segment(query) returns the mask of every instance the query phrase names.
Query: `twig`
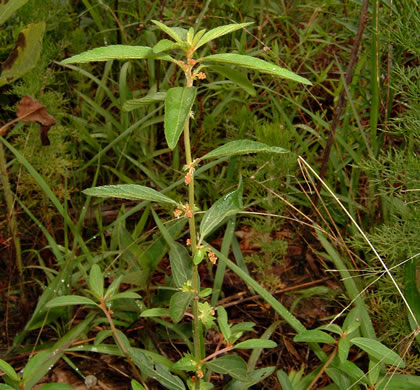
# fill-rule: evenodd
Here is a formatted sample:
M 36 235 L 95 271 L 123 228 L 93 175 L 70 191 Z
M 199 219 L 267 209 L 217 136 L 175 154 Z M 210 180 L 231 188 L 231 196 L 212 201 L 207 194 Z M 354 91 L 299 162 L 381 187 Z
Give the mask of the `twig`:
M 361 43 L 362 37 L 368 21 L 368 8 L 369 2 L 368 0 L 364 0 L 362 6 L 359 25 L 357 34 L 353 44 L 352 50 L 348 67 L 344 79 L 345 86 L 348 86 L 352 80 L 354 68 L 357 62 L 357 56 Z M 319 175 L 322 180 L 325 176 L 332 145 L 335 139 L 336 129 L 343 109 L 345 105 L 346 88 L 344 86 L 340 92 L 337 106 L 330 129 L 330 132 L 325 150 Z M 321 188 L 322 184 L 320 179 L 317 184 L 318 193 Z M 319 197 L 315 197 L 314 204 L 316 205 Z

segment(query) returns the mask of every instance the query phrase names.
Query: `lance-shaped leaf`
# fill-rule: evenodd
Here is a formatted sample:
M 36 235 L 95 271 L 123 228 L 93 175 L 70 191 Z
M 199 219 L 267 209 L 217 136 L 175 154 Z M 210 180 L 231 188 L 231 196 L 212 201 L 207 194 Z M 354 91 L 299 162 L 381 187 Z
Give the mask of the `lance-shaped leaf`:
M 171 37 L 179 44 L 183 44 L 185 39 L 186 39 L 187 31 L 181 28 L 176 27 L 172 28 L 158 21 L 154 20 L 151 21 L 156 25 L 163 31 Z
M 295 336 L 293 340 L 296 342 L 315 342 L 333 344 L 335 343 L 335 339 L 333 337 L 326 333 L 322 331 L 317 329 L 312 329 L 314 330 L 308 330 L 301 332 L 300 332 Z
M 172 274 L 176 287 L 181 288 L 187 281 L 192 279 L 192 266 L 191 257 L 188 253 L 187 249 L 183 246 L 177 242 L 172 242 L 174 243 L 170 244 L 171 248 L 169 254 L 170 262 L 171 266 Z
M 217 314 L 218 314 L 217 320 L 219 327 L 219 328 L 222 333 L 225 340 L 225 341 L 229 342 L 229 340 L 232 334 L 231 329 L 228 323 L 228 318 L 226 309 L 222 306 L 219 306 L 217 310 Z
M 153 52 L 157 54 L 161 53 L 162 52 L 174 49 L 178 49 L 182 47 L 181 46 L 180 44 L 167 39 L 161 39 L 153 48 Z
M 245 361 L 241 357 L 234 355 L 226 355 L 205 364 L 208 369 L 220 374 L 227 374 L 236 379 L 241 380 L 246 380 L 247 369 L 247 365 Z
M 183 317 L 194 296 L 192 293 L 184 292 L 177 292 L 172 295 L 169 306 L 170 315 L 172 320 L 175 324 L 179 322 Z
M 90 188 L 83 191 L 86 195 L 91 196 L 107 198 L 117 198 L 133 200 L 145 200 L 152 201 L 160 203 L 164 203 L 177 204 L 177 202 L 170 198 L 149 187 L 133 184 L 122 184 L 118 185 L 109 185 Z
M 201 233 L 200 242 L 221 223 L 227 216 L 233 215 L 242 210 L 243 206 L 242 201 L 242 196 L 243 186 L 241 181 L 238 188 L 234 191 L 226 195 L 218 200 L 208 209 L 204 215 L 200 225 L 200 235 Z
M 0 359 L 0 370 L 12 380 L 16 382 L 20 381 L 19 380 L 19 377 L 11 365 L 5 361 Z
M 65 306 L 78 305 L 97 305 L 94 301 L 89 298 L 82 296 L 71 295 L 67 295 L 65 296 L 61 296 L 54 298 L 49 302 L 46 305 L 47 308 L 61 307 Z
M 250 140 L 235 140 L 228 143 L 217 148 L 200 158 L 202 160 L 210 158 L 217 158 L 241 154 L 245 154 L 262 152 L 277 153 L 288 153 L 288 151 L 280 147 L 266 145 L 266 144 Z
M 151 309 L 147 309 L 142 312 L 140 316 L 143 317 L 170 317 L 169 310 L 165 308 L 153 308 Z
M 99 298 L 103 297 L 104 293 L 104 280 L 103 275 L 100 268 L 98 264 L 94 264 L 91 268 L 89 276 L 89 287 L 92 292 L 96 294 L 98 298 Z
M 251 339 L 244 341 L 237 344 L 235 346 L 236 349 L 246 349 L 265 348 L 274 348 L 278 345 L 273 341 L 271 340 L 261 339 Z
M 411 310 L 408 314 L 408 319 L 412 330 L 416 331 L 418 325 L 417 325 L 420 321 L 420 295 L 419 291 L 417 287 L 417 274 L 416 270 L 418 261 L 419 260 L 413 259 L 406 263 L 405 268 L 405 296 Z M 420 334 L 416 337 L 418 345 L 420 345 Z
M 164 124 L 166 140 L 170 149 L 174 149 L 184 128 L 184 125 L 189 116 L 196 94 L 196 87 L 176 87 L 168 90 L 165 100 L 165 111 Z
M 217 63 L 222 64 L 231 64 L 246 68 L 255 70 L 283 78 L 310 85 L 313 84 L 308 80 L 298 75 L 289 70 L 268 62 L 261 59 L 245 55 L 229 53 L 225 54 L 216 54 L 201 58 L 199 61 L 206 65 L 207 64 Z
M 15 387 L 9 386 L 11 385 L 4 384 L 0 384 L 0 390 L 15 390 Z
M 137 349 L 133 348 L 129 348 L 128 353 L 133 360 L 137 367 L 139 367 L 141 371 L 144 376 L 149 377 L 149 376 L 156 380 L 165 388 L 171 390 L 185 390 L 185 387 L 182 381 L 179 377 L 172 375 L 167 367 L 158 361 L 153 359 L 141 351 Z
M 224 388 L 231 390 L 244 390 L 252 388 L 255 385 L 262 382 L 273 373 L 276 367 L 272 366 L 270 367 L 266 367 L 256 370 L 248 371 L 247 376 L 241 380 L 236 380 L 234 379 L 228 383 L 228 385 Z M 290 390 L 287 388 L 283 388 L 282 386 L 282 390 Z
M 15 12 L 27 2 L 29 0 L 6 0 L 4 1 L 0 1 L 0 25 L 1 25 Z
M 30 24 L 20 32 L 14 48 L 7 59 L 2 63 L 2 72 L 0 78 L 0 86 L 7 84 L 21 77 L 35 66 L 39 59 L 42 47 L 42 41 L 45 31 L 45 22 L 34 24 Z
M 250 25 L 251 24 L 253 24 L 253 22 L 247 22 L 249 23 L 232 24 L 221 26 L 213 29 L 204 34 L 195 46 L 195 49 L 197 49 L 203 45 L 210 41 L 218 38 L 222 36 L 243 28 Z
M 115 59 L 119 60 L 142 59 L 157 59 L 170 61 L 174 61 L 169 55 L 159 55 L 153 52 L 153 48 L 142 46 L 116 45 L 111 45 L 109 46 L 99 47 L 68 58 L 61 62 L 62 64 L 81 63 L 85 63 L 97 61 L 106 61 Z
M 381 343 L 379 341 L 367 338 L 361 337 L 355 337 L 350 340 L 353 344 L 357 346 L 366 352 L 372 357 L 379 360 L 384 363 L 396 366 L 403 368 L 405 367 L 405 363 L 398 354 Z
M 123 105 L 122 110 L 128 112 L 143 106 L 162 101 L 164 101 L 166 96 L 166 92 L 156 92 L 147 95 L 141 98 L 136 99 L 132 99 L 125 101 Z

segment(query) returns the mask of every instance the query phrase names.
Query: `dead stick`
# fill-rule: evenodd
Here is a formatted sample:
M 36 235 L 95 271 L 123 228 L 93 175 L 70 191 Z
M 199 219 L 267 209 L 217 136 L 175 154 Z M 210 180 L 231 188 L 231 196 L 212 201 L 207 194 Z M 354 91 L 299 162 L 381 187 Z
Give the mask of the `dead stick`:
M 322 185 L 322 180 L 325 176 L 331 150 L 335 137 L 336 129 L 343 109 L 345 105 L 345 101 L 346 87 L 351 83 L 353 75 L 354 68 L 357 62 L 357 56 L 361 43 L 362 37 L 368 21 L 368 6 L 369 2 L 368 0 L 364 0 L 362 6 L 359 25 L 356 37 L 353 44 L 350 60 L 344 79 L 344 85 L 340 92 L 336 111 L 335 111 L 326 147 L 324 153 L 321 167 L 319 175 L 320 179 L 317 184 L 317 189 L 316 193 L 319 193 Z M 314 198 L 314 206 L 316 206 L 319 197 Z

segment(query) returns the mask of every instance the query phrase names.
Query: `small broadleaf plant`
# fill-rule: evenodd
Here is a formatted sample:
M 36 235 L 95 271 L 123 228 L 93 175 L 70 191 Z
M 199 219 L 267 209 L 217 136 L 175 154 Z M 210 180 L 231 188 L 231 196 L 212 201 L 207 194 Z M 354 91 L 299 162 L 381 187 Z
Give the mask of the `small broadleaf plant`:
M 269 153 L 288 153 L 284 149 L 249 140 L 238 140 L 226 143 L 199 158 L 192 156 L 190 142 L 190 121 L 193 116 L 192 111 L 197 94 L 195 83 L 206 78 L 206 72 L 216 71 L 220 74 L 229 74 L 233 65 L 308 85 L 310 81 L 280 66 L 252 56 L 232 53 L 216 54 L 200 57 L 198 50 L 211 41 L 232 32 L 248 27 L 253 23 L 230 24 L 218 27 L 209 31 L 178 28 L 172 28 L 158 21 L 152 21 L 156 26 L 168 35 L 171 39 L 162 39 L 153 47 L 121 45 L 112 45 L 93 49 L 64 60 L 62 64 L 85 63 L 94 61 L 123 60 L 139 60 L 143 59 L 165 61 L 175 64 L 184 74 L 186 84 L 153 93 L 142 98 L 127 101 L 122 109 L 131 110 L 145 104 L 164 100 L 164 134 L 169 148 L 173 151 L 183 133 L 185 156 L 185 184 L 188 188 L 186 203 L 179 203 L 166 195 L 146 186 L 134 184 L 109 185 L 87 189 L 83 192 L 89 196 L 142 200 L 174 206 L 176 217 L 187 218 L 189 226 L 188 248 L 179 244 L 165 230 L 164 225 L 154 212 L 155 221 L 170 248 L 169 254 L 173 277 L 178 290 L 171 299 L 169 310 L 155 308 L 144 311 L 142 317 L 169 316 L 175 324 L 179 322 L 191 306 L 193 343 L 190 353 L 185 355 L 173 368 L 187 372 L 193 372 L 193 376 L 185 381 L 190 389 L 211 389 L 212 385 L 207 373 L 211 371 L 229 375 L 245 387 L 255 377 L 264 378 L 275 369 L 267 368 L 263 374 L 248 370 L 246 362 L 236 354 L 218 356 L 238 348 L 252 349 L 271 348 L 276 344 L 269 340 L 251 339 L 237 343 L 243 332 L 252 330 L 252 326 L 229 326 L 226 311 L 221 307 L 217 308 L 218 318 L 216 324 L 215 309 L 205 300 L 212 290 L 200 288 L 198 266 L 205 259 L 216 261 L 216 256 L 205 244 L 205 238 L 228 218 L 242 210 L 242 182 L 237 189 L 219 198 L 204 214 L 198 227 L 196 220 L 199 203 L 195 195 L 195 168 L 200 161 L 236 155 L 262 152 Z M 206 357 L 202 343 L 204 330 L 212 327 L 219 329 L 226 347 Z M 96 299 L 103 299 L 103 285 L 100 280 L 100 271 L 96 269 L 91 272 L 91 289 Z M 184 389 L 182 382 L 170 380 L 171 376 L 161 378 L 154 376 L 166 388 Z M 135 355 L 133 359 L 147 377 L 150 374 Z M 77 300 L 66 297 L 60 303 L 75 304 Z M 143 388 L 138 382 L 133 381 L 134 388 Z M 79 304 L 90 304 L 82 300 Z M 127 347 L 125 352 L 131 353 Z

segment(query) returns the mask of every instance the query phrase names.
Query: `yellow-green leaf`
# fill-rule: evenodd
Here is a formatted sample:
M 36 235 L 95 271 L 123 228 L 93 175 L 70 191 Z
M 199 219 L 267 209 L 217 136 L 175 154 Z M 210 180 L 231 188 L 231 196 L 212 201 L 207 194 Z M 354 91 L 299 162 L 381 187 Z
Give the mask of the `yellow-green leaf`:
M 214 63 L 221 64 L 231 64 L 246 68 L 255 70 L 283 78 L 288 79 L 305 84 L 309 85 L 313 84 L 308 80 L 300 76 L 289 70 L 268 62 L 264 60 L 246 55 L 229 53 L 225 54 L 217 54 L 208 56 L 200 59 L 201 62 L 206 65 Z
M 61 62 L 62 64 L 85 63 L 99 61 L 106 61 L 115 59 L 118 60 L 145 59 L 157 59 L 170 61 L 174 61 L 169 55 L 161 55 L 154 53 L 152 48 L 143 46 L 115 45 L 109 45 L 111 46 L 98 47 L 68 58 Z
M 119 185 L 108 185 L 90 188 L 83 191 L 86 195 L 107 198 L 117 198 L 133 200 L 144 200 L 153 201 L 161 203 L 166 203 L 177 204 L 177 202 L 153 189 L 148 187 L 134 184 L 121 184 Z
M 4 1 L 0 1 L 0 25 L 1 25 L 16 11 L 25 4 L 26 4 L 28 0 L 8 0 Z
M 19 33 L 18 38 L 16 42 L 15 47 L 6 60 L 2 65 L 2 72 L 0 78 L 0 86 L 7 84 L 23 76 L 25 73 L 34 68 L 39 59 L 42 47 L 42 42 L 45 31 L 45 22 L 34 24 L 29 25 Z
M 165 108 L 164 127 L 166 140 L 170 149 L 174 149 L 184 128 L 184 125 L 189 115 L 196 96 L 196 87 L 176 87 L 168 90 L 165 100 Z

